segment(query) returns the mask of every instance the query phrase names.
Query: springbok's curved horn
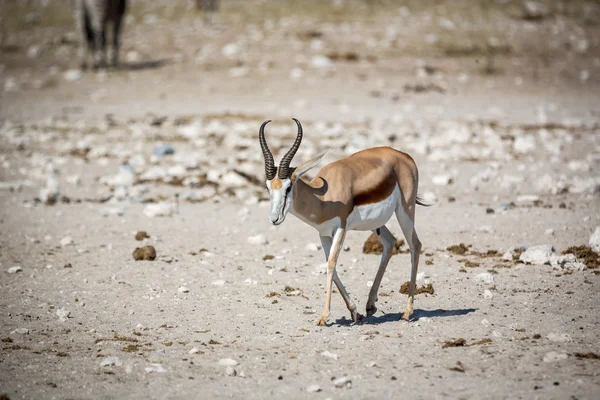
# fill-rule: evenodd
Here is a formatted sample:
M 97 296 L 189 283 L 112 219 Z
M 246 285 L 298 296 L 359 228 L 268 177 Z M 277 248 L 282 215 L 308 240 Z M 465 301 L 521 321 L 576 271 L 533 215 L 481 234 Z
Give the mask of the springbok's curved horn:
M 273 155 L 269 149 L 265 139 L 264 128 L 272 120 L 266 120 L 261 126 L 259 130 L 259 141 L 262 149 L 263 155 L 265 162 L 265 171 L 267 180 L 271 180 L 275 177 L 276 173 L 276 169 L 274 163 Z
M 290 168 L 290 164 L 298 149 L 302 140 L 303 134 L 302 127 L 300 123 L 297 119 L 293 118 L 296 123 L 298 127 L 298 131 L 296 139 L 291 148 L 285 155 L 282 159 L 280 163 L 279 170 L 279 178 L 282 179 L 289 178 Z

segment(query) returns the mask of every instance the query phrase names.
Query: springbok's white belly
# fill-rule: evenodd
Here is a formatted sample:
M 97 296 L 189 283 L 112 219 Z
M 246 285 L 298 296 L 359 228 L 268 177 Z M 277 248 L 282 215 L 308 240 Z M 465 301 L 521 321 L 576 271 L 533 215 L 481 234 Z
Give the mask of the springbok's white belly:
M 374 230 L 386 224 L 392 216 L 396 208 L 400 195 L 400 190 L 397 184 L 390 196 L 380 202 L 357 206 L 353 210 L 347 220 L 347 230 Z

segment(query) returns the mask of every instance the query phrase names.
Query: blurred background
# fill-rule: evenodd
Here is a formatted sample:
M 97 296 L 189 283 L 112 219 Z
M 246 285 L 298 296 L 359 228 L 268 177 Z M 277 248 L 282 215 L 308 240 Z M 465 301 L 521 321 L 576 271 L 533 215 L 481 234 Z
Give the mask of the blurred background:
M 29 115 L 35 98 L 35 109 L 55 113 L 63 106 L 90 107 L 84 111 L 141 113 L 159 110 L 182 113 L 237 109 L 274 112 L 287 116 L 293 109 L 321 113 L 326 105 L 328 111 L 364 118 L 384 107 L 399 108 L 406 98 L 416 98 L 417 103 L 451 105 L 433 114 L 485 113 L 489 117 L 499 117 L 487 111 L 501 100 L 493 100 L 501 93 L 520 103 L 520 96 L 563 96 L 568 100 L 581 101 L 580 93 L 594 93 L 600 81 L 600 2 L 589 0 L 453 0 L 131 0 L 122 31 L 121 69 L 87 73 L 79 69 L 80 35 L 75 23 L 75 0 L 3 0 L 0 4 L 0 81 L 2 85 L 2 115 Z M 453 96 L 473 95 L 468 104 L 452 100 Z M 507 118 L 528 117 L 518 110 Z

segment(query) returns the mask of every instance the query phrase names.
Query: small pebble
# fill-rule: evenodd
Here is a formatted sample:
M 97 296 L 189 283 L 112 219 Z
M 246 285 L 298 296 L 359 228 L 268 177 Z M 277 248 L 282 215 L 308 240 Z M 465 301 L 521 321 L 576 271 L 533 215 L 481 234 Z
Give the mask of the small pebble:
M 233 367 L 238 365 L 238 363 L 236 360 L 229 358 L 223 358 L 225 359 L 220 359 L 218 363 L 221 366 L 231 366 Z
M 306 391 L 309 393 L 316 393 L 321 391 L 321 387 L 317 384 L 312 384 L 306 388 Z
M 265 235 L 261 234 L 259 234 L 257 235 L 248 237 L 246 241 L 250 244 L 257 245 L 264 245 L 268 243 L 267 239 L 266 239 Z
M 60 245 L 64 247 L 67 246 L 71 245 L 74 243 L 72 238 L 69 236 L 65 236 L 67 237 L 62 238 L 60 242 Z
M 100 363 L 100 364 L 102 367 L 111 366 L 116 366 L 118 367 L 122 365 L 122 360 L 117 357 L 104 357 Z
M 145 368 L 145 372 L 150 373 L 164 373 L 168 371 L 162 366 L 164 365 L 157 363 L 153 363 L 151 364 Z
M 8 268 L 7 271 L 10 274 L 15 274 L 23 271 L 21 267 L 19 266 L 15 266 Z
M 351 378 L 347 377 L 343 377 L 333 380 L 333 382 L 334 386 L 337 388 L 348 388 L 348 389 L 352 387 L 352 382 Z
M 329 351 L 325 351 L 321 353 L 321 355 L 326 357 L 331 358 L 335 360 L 338 360 L 338 355 L 330 352 Z
M 187 293 L 191 290 L 190 289 L 184 286 L 180 286 L 178 289 L 179 292 L 182 293 Z
M 305 250 L 312 251 L 319 251 L 321 248 L 321 246 L 315 243 L 309 243 L 305 246 Z

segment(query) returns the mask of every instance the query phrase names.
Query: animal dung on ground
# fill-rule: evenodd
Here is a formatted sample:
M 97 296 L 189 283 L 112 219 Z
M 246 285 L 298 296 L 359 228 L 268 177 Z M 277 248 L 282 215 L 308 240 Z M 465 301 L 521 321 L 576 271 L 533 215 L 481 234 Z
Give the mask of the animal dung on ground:
M 455 347 L 465 347 L 466 345 L 466 340 L 463 338 L 459 338 L 455 340 L 453 340 L 445 341 L 443 345 L 442 344 L 442 348 Z
M 383 251 L 383 245 L 376 234 L 372 233 L 366 241 L 363 246 L 363 254 L 372 254 L 381 255 Z M 408 253 L 410 250 L 401 250 L 401 247 L 404 246 L 405 242 L 404 240 L 397 240 L 392 250 L 392 256 L 401 253 Z
M 143 246 L 145 247 L 140 247 L 135 249 L 133 253 L 133 256 L 134 260 L 138 261 L 139 260 L 143 260 L 152 261 L 156 259 L 156 251 L 154 247 L 152 246 Z
M 462 243 L 458 244 L 460 245 L 455 245 L 449 246 L 446 250 L 454 254 L 460 255 L 464 255 L 468 250 L 468 247 L 471 247 L 469 246 L 467 246 Z
M 422 294 L 424 293 L 433 295 L 434 293 L 434 289 L 432 285 L 433 284 L 426 284 L 426 285 L 419 287 L 415 289 L 415 295 Z M 408 295 L 409 293 L 410 282 L 406 280 L 406 282 L 402 284 L 400 289 L 400 293 Z
M 145 239 L 150 238 L 146 231 L 138 231 L 135 236 L 135 240 L 140 241 L 144 240 Z
M 590 352 L 588 353 L 574 353 L 574 355 L 576 358 L 583 359 L 589 359 L 600 360 L 600 355 L 595 354 L 595 353 Z

